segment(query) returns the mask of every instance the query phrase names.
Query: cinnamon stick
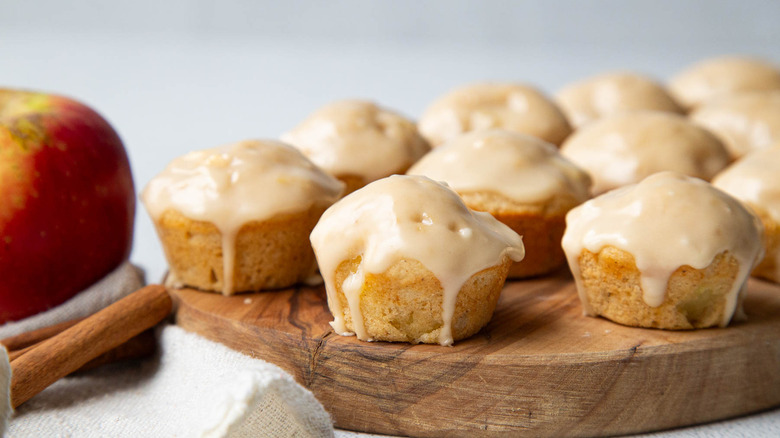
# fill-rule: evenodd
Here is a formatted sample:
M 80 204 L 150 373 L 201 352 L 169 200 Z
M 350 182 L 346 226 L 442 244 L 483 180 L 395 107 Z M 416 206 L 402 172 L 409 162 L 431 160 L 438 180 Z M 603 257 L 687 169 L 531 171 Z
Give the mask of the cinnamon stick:
M 107 364 L 120 361 L 151 356 L 156 351 L 156 340 L 153 329 L 148 329 L 124 343 L 94 359 L 77 370 L 78 371 L 86 371 Z M 21 349 L 13 350 L 8 349 L 9 360 L 13 361 L 38 346 L 34 344 Z
M 124 343 L 88 362 L 74 372 L 80 372 L 87 371 L 108 364 L 133 359 L 137 359 L 151 356 L 156 351 L 157 343 L 154 327 L 144 331 Z
M 85 318 L 78 318 L 49 326 L 0 340 L 0 344 L 5 346 L 9 353 L 27 348 L 53 336 L 58 334 L 74 325 Z
M 12 406 L 16 407 L 28 400 L 57 380 L 77 370 L 93 359 L 118 346 L 164 319 L 171 312 L 172 302 L 165 288 L 159 285 L 149 285 L 133 293 L 58 334 L 42 342 L 30 351 L 11 361 L 12 372 L 11 393 Z

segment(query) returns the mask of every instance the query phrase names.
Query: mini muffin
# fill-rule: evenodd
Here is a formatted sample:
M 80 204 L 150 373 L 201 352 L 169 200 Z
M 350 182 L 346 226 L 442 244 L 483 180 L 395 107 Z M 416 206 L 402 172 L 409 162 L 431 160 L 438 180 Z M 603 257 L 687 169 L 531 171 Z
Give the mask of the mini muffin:
M 761 226 L 759 220 L 737 200 L 702 180 L 671 172 L 663 172 L 652 175 L 637 184 L 615 190 L 593 199 L 570 211 L 566 218 L 567 228 L 562 242 L 586 315 L 601 316 L 624 325 L 668 329 L 688 329 L 727 325 L 735 314 L 741 315 L 741 300 L 750 272 L 761 257 Z
M 313 276 L 316 266 L 308 236 L 324 210 L 338 198 L 343 190 L 343 183 L 326 174 L 295 149 L 282 143 L 268 140 L 251 140 L 190 153 L 172 161 L 165 170 L 149 182 L 142 195 L 142 199 L 155 225 L 169 264 L 169 285 L 176 287 L 188 286 L 229 295 L 238 292 L 287 287 Z
M 651 79 L 642 75 L 628 72 L 616 72 L 603 74 L 573 83 L 560 90 L 555 97 L 557 102 L 574 128 L 578 128 L 591 121 L 607 116 L 630 111 L 647 110 L 668 112 L 682 114 L 684 110 L 674 100 L 662 85 Z
M 282 140 L 294 146 L 326 172 L 346 183 L 347 188 L 345 193 L 349 193 L 375 180 L 395 174 L 403 174 L 413 163 L 430 150 L 430 145 L 419 135 L 415 123 L 401 115 L 370 102 L 355 100 L 345 100 L 331 103 L 317 110 L 295 128 L 282 136 Z
M 420 133 L 435 147 L 465 132 L 497 128 L 535 136 L 558 146 L 571 132 L 570 126 L 564 115 L 554 102 L 537 89 L 527 85 L 502 83 L 484 83 L 464 86 L 454 89 L 432 103 L 425 112 L 419 121 Z
M 730 95 L 703 105 L 690 114 L 691 120 L 703 126 L 721 138 L 733 158 L 738 158 L 753 150 L 769 147 L 780 141 L 780 90 L 769 92 L 750 92 Z
M 422 175 L 446 183 L 462 197 L 466 205 L 473 210 L 486 211 L 521 235 L 526 251 L 526 257 L 510 269 L 509 278 L 521 278 L 550 272 L 566 262 L 560 243 L 565 225 L 565 215 L 571 209 L 589 198 L 590 179 L 586 173 L 560 155 L 554 146 L 534 137 L 503 130 L 487 130 L 468 133 L 454 139 L 426 155 L 409 170 L 407 174 Z
M 637 182 L 654 173 L 669 170 L 708 180 L 729 164 L 730 158 L 723 144 L 716 136 L 679 115 L 661 112 L 642 111 L 609 116 L 593 122 L 574 133 L 564 144 L 560 150 L 563 155 L 587 171 L 593 179 L 593 194 L 600 194 L 612 189 Z
M 751 152 L 716 176 L 713 181 L 713 185 L 738 199 L 751 208 L 760 218 L 764 228 L 764 258 L 752 274 L 780 284 L 780 143 L 772 147 Z
M 689 111 L 702 104 L 731 94 L 743 92 L 780 90 L 780 69 L 769 63 L 759 59 L 734 56 L 725 56 L 702 61 L 691 66 L 673 77 L 668 85 L 673 98 Z
M 343 198 L 326 211 L 311 234 L 311 240 L 325 284 L 329 307 L 334 317 L 333 328 L 340 335 L 355 335 L 362 340 L 449 344 L 478 332 L 490 319 L 512 262 L 521 260 L 525 252 L 520 236 L 488 214 L 469 210 L 455 192 L 444 185 L 424 177 L 395 175 L 372 183 Z

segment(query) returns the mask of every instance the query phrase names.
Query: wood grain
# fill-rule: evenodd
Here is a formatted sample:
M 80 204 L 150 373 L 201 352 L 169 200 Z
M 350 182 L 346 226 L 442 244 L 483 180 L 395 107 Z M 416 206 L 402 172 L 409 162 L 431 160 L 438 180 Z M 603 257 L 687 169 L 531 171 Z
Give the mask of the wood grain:
M 726 328 L 676 332 L 625 327 L 599 318 L 584 317 L 569 274 L 562 273 L 544 279 L 507 283 L 491 323 L 480 333 L 451 347 L 363 342 L 334 334 L 329 325 L 330 317 L 322 288 L 305 288 L 226 297 L 192 290 L 173 291 L 179 325 L 245 353 L 272 362 L 289 371 L 321 401 L 342 429 L 398 435 L 429 436 L 587 436 L 627 434 L 678 427 L 737 416 L 780 405 L 780 286 L 751 279 L 745 307 L 749 319 Z
M 170 314 L 172 302 L 164 287 L 157 285 L 149 285 L 112 304 L 60 333 L 38 344 L 29 351 L 12 361 L 11 400 L 13 407 L 17 407 L 59 379 L 77 370 L 89 362 L 155 325 Z

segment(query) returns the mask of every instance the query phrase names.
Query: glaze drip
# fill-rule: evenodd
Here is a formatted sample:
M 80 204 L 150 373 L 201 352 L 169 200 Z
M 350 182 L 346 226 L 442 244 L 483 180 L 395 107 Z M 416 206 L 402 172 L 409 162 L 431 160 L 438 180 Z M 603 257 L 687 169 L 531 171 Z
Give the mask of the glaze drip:
M 235 260 L 235 240 L 242 226 L 249 222 L 269 219 L 277 215 L 304 211 L 315 205 L 330 205 L 339 197 L 343 189 L 343 183 L 324 173 L 295 149 L 281 142 L 266 140 L 248 140 L 211 149 L 192 152 L 174 160 L 146 186 L 141 197 L 151 217 L 156 221 L 168 210 L 176 210 L 189 219 L 212 223 L 220 232 L 222 237 L 223 281 L 223 293 L 231 295 Z
M 660 306 L 665 298 L 668 280 L 677 268 L 687 265 L 699 270 L 707 267 L 719 253 L 727 251 L 739 262 L 739 272 L 729 293 L 721 326 L 727 325 L 736 308 L 740 291 L 760 256 L 761 225 L 757 218 L 733 198 L 704 181 L 671 172 L 661 172 L 648 177 L 640 183 L 612 191 L 593 199 L 570 211 L 567 216 L 567 227 L 562 243 L 587 315 L 594 313 L 587 306 L 578 265 L 578 258 L 584 249 L 597 254 L 604 246 L 612 246 L 631 253 L 641 274 L 640 282 L 645 303 L 652 307 Z
M 396 175 L 376 181 L 342 199 L 325 212 L 311 234 L 311 240 L 325 284 L 330 308 L 335 318 L 331 324 L 336 332 L 342 335 L 349 335 L 334 281 L 335 273 L 341 263 L 359 256 L 361 260 L 357 271 L 348 277 L 341 288 L 346 296 L 355 334 L 360 340 L 370 340 L 365 330 L 360 307 L 360 295 L 366 273 L 381 274 L 397 261 L 403 259 L 417 260 L 436 276 L 443 288 L 442 326 L 439 337 L 439 344 L 449 345 L 453 343 L 451 325 L 458 293 L 466 281 L 474 274 L 503 262 L 506 256 L 517 262 L 525 256 L 521 237 L 488 214 L 470 211 L 455 193 L 445 185 L 420 176 L 404 176 Z

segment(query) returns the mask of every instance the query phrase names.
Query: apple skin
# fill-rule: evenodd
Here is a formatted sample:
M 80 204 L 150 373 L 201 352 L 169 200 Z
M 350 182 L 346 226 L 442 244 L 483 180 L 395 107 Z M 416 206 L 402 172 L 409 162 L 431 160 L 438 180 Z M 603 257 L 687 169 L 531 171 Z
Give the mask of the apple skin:
M 131 249 L 135 208 L 135 192 L 128 158 L 120 138 L 107 121 L 86 105 L 65 97 L 27 91 L 0 89 L 0 323 L 22 319 L 58 305 L 100 279 L 128 258 Z

